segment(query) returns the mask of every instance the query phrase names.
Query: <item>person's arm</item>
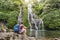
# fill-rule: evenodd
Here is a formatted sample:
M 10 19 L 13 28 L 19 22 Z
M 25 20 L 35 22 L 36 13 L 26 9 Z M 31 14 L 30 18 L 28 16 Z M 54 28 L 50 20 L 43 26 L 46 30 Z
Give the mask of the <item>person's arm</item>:
M 28 27 L 24 26 L 25 29 L 28 29 L 26 28 Z

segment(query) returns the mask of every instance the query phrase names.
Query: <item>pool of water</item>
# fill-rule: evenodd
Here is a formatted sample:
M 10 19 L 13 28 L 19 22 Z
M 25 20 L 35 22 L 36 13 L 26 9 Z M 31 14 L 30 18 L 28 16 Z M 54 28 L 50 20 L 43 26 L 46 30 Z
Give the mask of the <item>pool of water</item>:
M 45 37 L 55 38 L 59 38 L 60 36 L 60 31 L 45 31 Z
M 37 30 L 39 31 L 35 30 L 31 31 L 31 35 L 29 30 L 28 29 L 28 36 L 36 37 L 36 34 L 38 38 L 42 38 L 43 37 L 48 38 L 46 37 L 51 38 L 59 38 L 60 36 L 60 31 L 47 31 Z

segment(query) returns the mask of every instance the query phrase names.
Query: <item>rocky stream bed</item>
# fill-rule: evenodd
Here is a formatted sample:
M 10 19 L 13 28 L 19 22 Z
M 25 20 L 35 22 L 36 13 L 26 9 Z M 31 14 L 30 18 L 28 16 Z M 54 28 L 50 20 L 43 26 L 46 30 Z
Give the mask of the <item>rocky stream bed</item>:
M 26 36 L 26 39 L 24 39 L 22 35 L 20 34 L 19 34 L 12 32 L 1 32 L 0 35 L 0 40 L 56 40 L 60 40 L 60 38 L 40 38 L 30 37 Z

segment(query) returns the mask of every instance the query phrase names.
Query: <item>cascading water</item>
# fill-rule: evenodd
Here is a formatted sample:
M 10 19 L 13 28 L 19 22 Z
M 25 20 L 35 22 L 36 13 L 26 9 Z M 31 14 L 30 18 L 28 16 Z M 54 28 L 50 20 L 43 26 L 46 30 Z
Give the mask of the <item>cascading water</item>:
M 32 7 L 30 3 L 28 6 L 28 19 L 30 27 L 30 31 L 32 29 L 31 22 L 32 21 L 32 17 L 33 17 L 31 13 L 32 13 L 32 11 L 31 7 Z
M 33 33 L 31 32 L 35 31 L 34 34 L 35 32 L 35 37 L 38 37 L 38 32 L 40 32 L 40 37 L 44 36 L 44 27 L 42 19 L 34 19 L 34 16 L 32 12 L 32 5 L 30 4 L 28 4 L 28 19 L 30 27 L 30 37 Z M 39 27 L 41 27 L 41 29 L 39 31 Z M 33 23 L 34 25 L 35 26 L 32 25 Z M 35 27 L 35 29 L 32 28 Z M 41 25 L 40 26 L 40 24 L 41 24 Z
M 30 27 L 30 35 L 31 37 L 32 29 L 32 25 L 31 24 L 33 19 L 32 10 L 32 5 L 30 4 L 28 4 L 28 19 Z
M 18 22 L 19 24 L 22 20 L 22 6 L 20 6 L 20 12 L 18 18 Z

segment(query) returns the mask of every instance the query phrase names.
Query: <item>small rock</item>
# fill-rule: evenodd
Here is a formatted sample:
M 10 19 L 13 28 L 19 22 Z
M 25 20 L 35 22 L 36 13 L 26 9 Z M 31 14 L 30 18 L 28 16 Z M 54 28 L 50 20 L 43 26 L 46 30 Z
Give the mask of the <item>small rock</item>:
M 37 40 L 33 37 L 29 37 L 30 40 Z
M 58 38 L 53 39 L 56 40 L 58 40 Z

